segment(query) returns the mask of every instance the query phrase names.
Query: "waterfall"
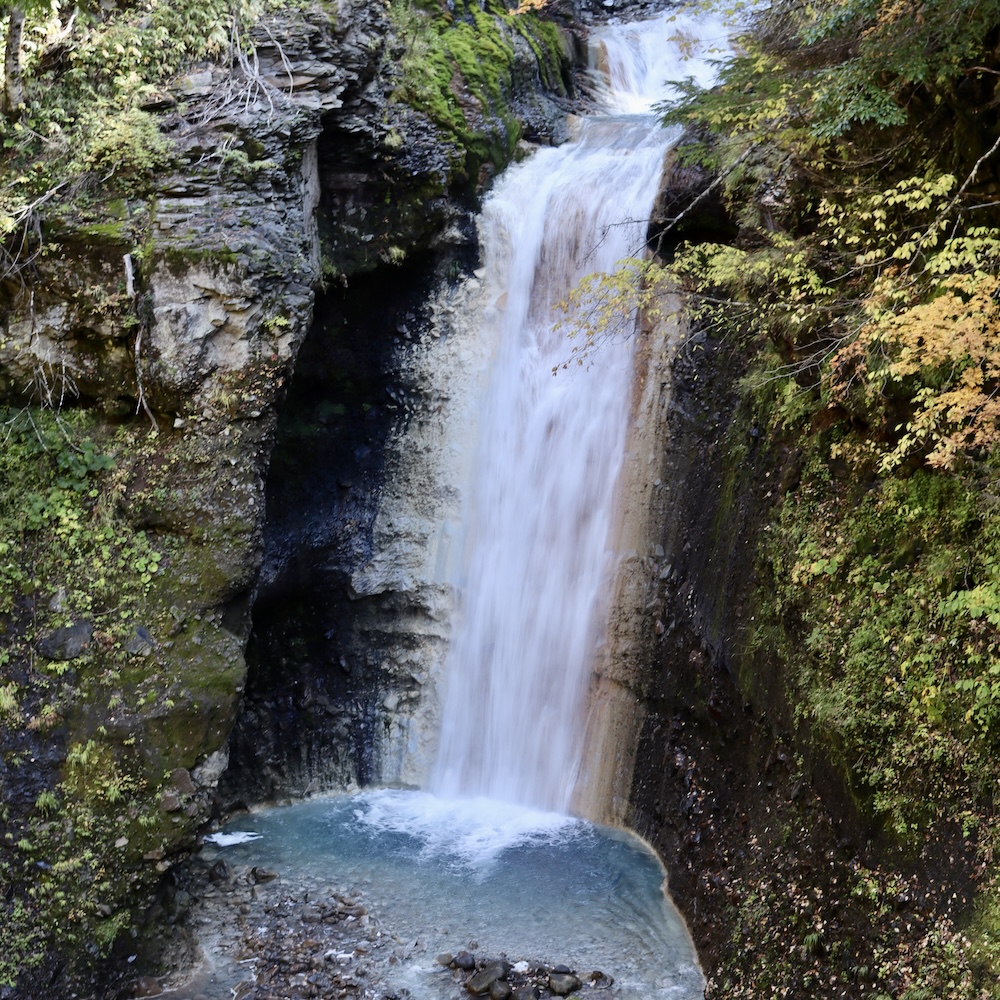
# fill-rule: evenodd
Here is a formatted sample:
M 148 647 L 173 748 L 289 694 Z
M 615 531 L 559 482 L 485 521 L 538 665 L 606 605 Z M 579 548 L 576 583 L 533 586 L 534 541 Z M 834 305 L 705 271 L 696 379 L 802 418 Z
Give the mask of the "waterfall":
M 244 816 L 209 848 L 246 867 L 278 870 L 282 879 L 254 886 L 247 927 L 286 909 L 289 889 L 317 902 L 345 885 L 364 886 L 366 905 L 379 915 L 362 948 L 358 975 L 405 995 L 444 1000 L 456 996 L 456 979 L 433 956 L 468 949 L 520 959 L 514 969 L 562 965 L 607 971 L 621 1000 L 696 1000 L 706 987 L 688 931 L 665 893 L 665 871 L 638 837 L 567 816 L 580 789 L 594 785 L 584 752 L 601 754 L 599 738 L 583 746 L 598 660 L 617 648 L 603 636 L 619 569 L 628 502 L 618 495 L 647 468 L 625 458 L 640 436 L 639 372 L 630 316 L 573 364 L 558 304 L 581 278 L 644 250 L 646 224 L 671 138 L 648 111 L 669 77 L 709 73 L 704 63 L 683 60 L 692 39 L 723 32 L 665 20 L 603 29 L 594 37 L 593 64 L 603 75 L 605 113 L 578 120 L 576 139 L 557 149 L 543 149 L 502 176 L 480 219 L 485 268 L 477 276 L 441 290 L 432 331 L 412 350 L 412 375 L 422 377 L 428 406 L 416 409 L 391 446 L 392 466 L 373 531 L 373 557 L 351 576 L 352 590 L 363 596 L 402 597 L 405 623 L 386 660 L 405 682 L 385 695 L 381 776 L 389 783 L 416 784 L 424 778 L 424 737 L 438 708 L 414 695 L 438 676 L 440 650 L 449 642 L 437 764 L 428 791 L 385 789 L 305 802 Z M 206 976 L 178 995 L 221 1000 L 236 993 L 245 974 L 245 931 L 203 917 Z M 617 758 L 607 753 L 609 779 L 618 780 Z M 453 587 L 459 606 L 449 631 Z
M 667 149 L 675 138 L 660 128 L 651 106 L 666 96 L 665 80 L 712 73 L 704 56 L 692 58 L 695 40 L 723 34 L 715 24 L 664 18 L 595 32 L 591 63 L 603 74 L 604 113 L 580 119 L 574 141 L 541 151 L 503 175 L 484 208 L 480 223 L 488 306 L 481 320 L 494 347 L 491 381 L 480 417 L 479 448 L 464 521 L 465 555 L 459 586 L 459 606 L 447 662 L 439 753 L 431 788 L 448 797 L 482 796 L 557 811 L 568 811 L 580 763 L 592 661 L 606 618 L 618 481 L 631 413 L 633 316 L 573 361 L 558 305 L 585 274 L 613 270 L 618 260 L 643 251 L 647 223 Z

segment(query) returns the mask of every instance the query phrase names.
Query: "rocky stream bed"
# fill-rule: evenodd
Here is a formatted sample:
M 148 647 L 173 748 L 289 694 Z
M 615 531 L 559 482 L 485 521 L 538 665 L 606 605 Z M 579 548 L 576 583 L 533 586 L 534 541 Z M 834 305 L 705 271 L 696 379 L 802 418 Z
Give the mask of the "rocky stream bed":
M 173 916 L 175 935 L 166 949 L 178 965 L 195 958 L 194 971 L 158 979 L 142 976 L 131 985 L 131 997 L 170 996 L 183 1000 L 210 1000 L 228 994 L 239 1000 L 297 1000 L 301 998 L 365 998 L 369 1000 L 402 1000 L 416 994 L 395 984 L 394 972 L 406 963 L 429 968 L 437 995 L 488 996 L 493 1000 L 543 1000 L 548 997 L 597 992 L 613 997 L 614 977 L 598 970 L 576 970 L 567 965 L 482 953 L 476 941 L 468 940 L 451 953 L 431 954 L 412 928 L 405 932 L 368 908 L 363 891 L 331 881 L 286 879 L 273 870 L 198 859 L 186 868 L 174 886 L 165 907 Z

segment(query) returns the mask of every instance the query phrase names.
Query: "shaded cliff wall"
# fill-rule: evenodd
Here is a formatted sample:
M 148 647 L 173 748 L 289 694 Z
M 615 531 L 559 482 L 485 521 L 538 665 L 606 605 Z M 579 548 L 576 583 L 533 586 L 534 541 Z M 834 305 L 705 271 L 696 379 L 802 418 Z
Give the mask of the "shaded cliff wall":
M 281 425 L 269 499 L 268 554 L 255 607 L 249 652 L 251 669 L 244 710 L 232 738 L 232 765 L 222 785 L 227 797 L 249 801 L 372 784 L 420 784 L 427 776 L 435 747 L 437 707 L 436 692 L 453 606 L 452 576 L 461 498 L 454 484 L 464 479 L 455 467 L 465 460 L 482 360 L 474 333 L 459 322 L 480 294 L 479 280 L 458 273 L 469 247 L 458 247 L 454 255 L 401 271 L 390 300 L 379 282 L 353 284 L 351 308 L 324 317 L 324 329 L 309 341 Z M 351 336 L 356 323 L 375 334 L 361 342 Z
M 788 995 L 843 996 L 845 990 L 903 995 L 905 982 L 963 983 L 956 996 L 975 981 L 958 927 L 970 920 L 977 867 L 974 844 L 955 823 L 942 822 L 928 830 L 920 848 L 901 847 L 865 814 L 852 795 L 836 748 L 808 730 L 788 694 L 778 642 L 759 633 L 758 599 L 770 571 L 760 560 L 775 527 L 774 510 L 782 495 L 797 488 L 800 462 L 793 448 L 755 435 L 754 415 L 739 386 L 748 360 L 746 345 L 720 343 L 696 332 L 673 360 L 660 492 L 663 514 L 657 552 L 659 569 L 646 595 L 644 635 L 653 636 L 649 668 L 634 690 L 641 723 L 631 776 L 623 775 L 619 794 L 629 796 L 624 820 L 653 844 L 667 865 L 670 893 L 686 917 L 709 983 L 706 997 L 758 997 L 763 989 L 790 990 Z
M 684 327 L 682 320 L 656 386 L 663 422 L 659 445 L 650 452 L 645 490 L 650 495 L 645 580 L 626 605 L 640 638 L 639 668 L 609 673 L 620 704 L 633 704 L 637 728 L 626 732 L 614 800 L 627 804 L 615 813 L 652 843 L 668 866 L 670 892 L 686 917 L 708 980 L 707 997 L 912 995 L 989 996 L 991 977 L 961 927 L 976 932 L 975 882 L 983 873 L 974 836 L 943 816 L 907 844 L 899 843 L 853 795 L 849 770 L 836 743 L 810 727 L 786 677 L 782 651 L 801 641 L 792 622 L 767 617 L 761 609 L 779 569 L 768 562 L 780 548 L 778 512 L 799 490 L 803 480 L 802 442 L 772 430 L 756 410 L 745 377 L 762 345 L 748 340 L 715 341 L 709 333 Z M 661 205 L 683 206 L 705 181 L 668 168 Z M 690 239 L 717 233 L 728 224 L 712 210 L 688 220 Z

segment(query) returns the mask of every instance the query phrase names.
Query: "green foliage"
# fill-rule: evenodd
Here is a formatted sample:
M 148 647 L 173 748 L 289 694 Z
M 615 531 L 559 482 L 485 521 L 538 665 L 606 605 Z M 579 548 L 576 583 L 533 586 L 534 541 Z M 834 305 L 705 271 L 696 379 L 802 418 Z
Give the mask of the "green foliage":
M 33 910 L 25 901 L 18 899 L 5 912 L 5 925 L 0 931 L 0 942 L 3 946 L 0 950 L 0 985 L 13 987 L 20 977 L 28 974 L 42 963 L 44 957 L 45 931 L 35 918 Z
M 753 663 L 781 664 L 782 694 L 802 748 L 838 766 L 873 837 L 917 853 L 938 831 L 962 825 L 977 844 L 984 889 L 970 939 L 937 917 L 923 954 L 903 955 L 887 941 L 864 961 L 885 996 L 977 997 L 994 991 L 997 979 L 994 802 L 1000 775 L 1000 482 L 1000 205 L 996 202 L 1000 3 L 893 0 L 831 0 L 805 5 L 782 1 L 748 14 L 748 27 L 718 86 L 705 93 L 692 86 L 665 117 L 690 129 L 683 159 L 711 166 L 739 233 L 731 243 L 682 245 L 663 272 L 645 279 L 679 289 L 697 326 L 738 345 L 751 361 L 742 382 L 743 409 L 732 451 L 734 497 L 741 476 L 767 471 L 771 523 L 759 536 L 758 584 L 747 644 Z M 876 916 L 895 905 L 883 871 L 859 877 L 851 889 Z M 750 978 L 764 991 L 781 983 L 778 941 Z M 751 415 L 759 424 L 762 445 L 747 463 L 744 443 Z M 758 902 L 784 906 L 784 884 Z M 805 943 L 811 928 L 794 926 L 784 936 Z
M 538 59 L 540 76 L 550 87 L 561 87 L 559 71 L 563 58 L 555 27 L 539 21 L 533 13 L 513 16 L 502 3 L 491 0 L 484 5 L 470 0 L 456 0 L 453 13 L 446 13 L 435 3 L 420 3 L 415 0 L 393 0 L 389 10 L 397 33 L 407 48 L 401 62 L 401 79 L 393 98 L 426 113 L 446 134 L 455 137 L 459 169 L 468 170 L 485 161 L 505 162 L 512 154 L 521 130 L 508 101 L 513 85 L 514 56 L 513 39 L 516 33 L 527 39 Z M 402 140 L 390 132 L 390 148 Z M 467 152 L 472 154 L 470 164 L 464 163 Z
M 93 111 L 83 114 L 78 123 L 89 139 L 72 163 L 70 169 L 92 173 L 105 182 L 115 176 L 120 186 L 128 188 L 149 180 L 155 171 L 168 164 L 172 147 L 166 137 L 161 134 L 153 116 L 136 108 L 128 108 L 116 113 L 99 107 Z
M 39 202 L 72 193 L 78 201 L 82 189 L 110 190 L 133 197 L 147 190 L 152 174 L 168 164 L 174 152 L 173 142 L 160 131 L 157 117 L 141 109 L 169 79 L 199 60 L 230 58 L 236 49 L 244 51 L 251 47 L 249 30 L 264 12 L 281 7 L 275 0 L 209 0 L 205 2 L 145 0 L 140 3 L 76 9 L 57 3 L 31 3 L 26 6 L 25 39 L 22 54 L 24 103 L 12 121 L 0 117 L 0 166 L 10 180 L 0 197 L 0 239 L 16 236 L 24 225 L 32 223 Z
M 51 622 L 32 616 L 39 626 L 64 623 L 73 616 L 105 615 L 108 638 L 128 632 L 130 615 L 134 614 L 160 565 L 162 554 L 153 548 L 144 533 L 134 531 L 125 522 L 110 495 L 99 487 L 113 471 L 114 459 L 94 437 L 86 436 L 92 429 L 84 413 L 25 409 L 0 412 L 5 445 L 0 454 L 0 611 L 12 614 L 32 601 L 48 601 L 61 594 L 61 610 Z M 29 643 L 37 637 L 30 628 L 22 640 Z
M 818 4 L 775 3 L 765 7 L 741 4 L 750 29 L 740 39 L 740 53 L 722 67 L 720 85 L 707 95 L 688 83 L 687 100 L 667 111 L 668 121 L 688 124 L 695 121 L 723 134 L 742 133 L 801 145 L 807 137 L 822 145 L 860 126 L 887 128 L 904 125 L 936 105 L 957 105 L 956 83 L 967 73 L 989 74 L 992 55 L 991 32 L 1000 15 L 1000 1 L 936 0 L 827 0 Z
M 19 716 L 20 712 L 19 702 L 17 697 L 18 689 L 18 684 L 11 682 L 0 686 L 0 720 L 7 722 L 16 720 Z
M 773 594 L 764 608 L 803 637 L 803 652 L 790 658 L 788 675 L 802 719 L 832 747 L 837 747 L 861 797 L 903 837 L 922 828 L 930 819 L 943 817 L 955 801 L 974 801 L 987 794 L 997 778 L 994 760 L 1000 736 L 1000 687 L 990 688 L 998 661 L 997 628 L 989 627 L 979 606 L 968 613 L 980 580 L 991 582 L 1000 556 L 1000 520 L 967 485 L 926 472 L 887 481 L 847 504 L 830 492 L 826 464 L 817 455 L 799 491 L 786 497 L 780 509 L 779 541 L 767 558 L 774 561 Z
M 648 323 L 661 321 L 674 309 L 665 272 L 655 261 L 630 258 L 620 262 L 615 272 L 586 275 L 559 305 L 564 317 L 555 325 L 572 338 L 580 336 L 584 343 L 573 347 L 573 360 L 582 364 L 591 347 L 607 340 L 629 337 L 634 333 L 640 312 Z
M 205 0 L 199 3 L 166 3 L 161 0 L 148 0 L 134 7 L 113 10 L 105 16 L 93 19 L 70 54 L 70 78 L 82 86 L 93 86 L 98 93 L 111 96 L 160 82 L 178 72 L 190 62 L 218 56 L 227 51 L 234 35 L 247 21 L 257 18 L 265 4 L 250 2 L 233 4 L 228 0 Z
M 744 875 L 731 881 L 728 892 L 740 901 L 726 960 L 716 975 L 716 989 L 729 1000 L 756 1000 L 760 997 L 863 996 L 937 1000 L 983 1000 L 992 993 L 982 990 L 977 966 L 986 952 L 975 952 L 954 921 L 940 914 L 924 932 L 916 932 L 903 900 L 929 897 L 922 879 L 855 859 L 848 866 L 830 862 L 828 873 L 817 873 L 810 857 L 798 857 L 798 849 L 814 835 L 806 819 L 793 811 L 782 838 L 751 836 L 747 849 L 751 859 Z
M 997 4 L 908 3 L 903 0 L 849 0 L 804 7 L 782 3 L 754 14 L 739 54 L 723 69 L 721 85 L 707 93 L 692 87 L 666 117 L 700 130 L 687 155 L 716 165 L 743 231 L 735 244 L 683 246 L 669 272 L 688 291 L 695 321 L 726 335 L 767 337 L 780 353 L 786 379 L 814 388 L 813 402 L 853 421 L 852 433 L 840 444 L 842 456 L 874 466 L 885 475 L 917 463 L 957 473 L 983 458 L 1000 442 L 1000 360 L 996 356 L 1000 206 L 977 190 L 1000 144 L 988 148 L 998 70 L 993 34 Z
M 140 777 L 141 769 L 124 746 L 110 746 L 91 739 L 70 745 L 66 758 L 64 779 L 57 792 L 43 791 L 36 802 L 37 817 L 30 827 L 31 834 L 18 845 L 26 863 L 35 869 L 23 903 L 26 908 L 45 914 L 46 922 L 58 928 L 61 945 L 84 944 L 94 939 L 105 955 L 119 933 L 131 924 L 130 910 L 115 908 L 121 903 L 122 883 L 136 882 L 139 876 L 120 867 L 121 861 L 153 844 L 148 824 L 137 821 L 157 814 L 157 803 Z

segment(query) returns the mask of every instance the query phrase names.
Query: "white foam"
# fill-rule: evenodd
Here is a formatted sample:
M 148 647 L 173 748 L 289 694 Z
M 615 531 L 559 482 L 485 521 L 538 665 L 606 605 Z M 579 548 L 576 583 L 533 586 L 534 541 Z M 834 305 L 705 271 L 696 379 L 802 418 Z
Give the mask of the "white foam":
M 204 841 L 220 847 L 226 847 L 251 842 L 261 838 L 262 834 L 249 831 L 232 831 L 228 832 L 219 832 L 205 836 Z
M 374 833 L 396 833 L 413 837 L 421 843 L 420 854 L 424 859 L 434 858 L 478 869 L 488 868 L 505 851 L 530 844 L 560 844 L 582 834 L 587 825 L 572 817 L 499 802 L 485 798 L 447 799 L 423 792 L 405 792 L 384 790 L 357 795 L 354 815 L 358 824 Z

